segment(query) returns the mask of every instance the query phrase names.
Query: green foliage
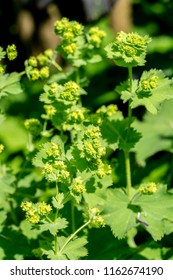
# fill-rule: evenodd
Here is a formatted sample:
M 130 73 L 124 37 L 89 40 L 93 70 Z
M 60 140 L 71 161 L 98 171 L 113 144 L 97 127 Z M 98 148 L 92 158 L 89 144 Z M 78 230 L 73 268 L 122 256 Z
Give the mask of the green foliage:
M 64 18 L 54 24 L 54 33 L 61 38 L 56 50 L 47 49 L 36 57 L 32 56 L 25 61 L 25 71 L 21 73 L 6 73 L 4 64 L 0 69 L 0 97 L 11 99 L 9 95 L 23 94 L 25 82 L 28 88 L 38 85 L 40 89 L 39 96 L 36 96 L 39 106 L 34 112 L 18 118 L 9 115 L 10 110 L 0 115 L 0 248 L 0 259 L 48 259 L 52 260 L 95 259 L 141 259 L 172 258 L 171 248 L 165 245 L 165 238 L 171 239 L 173 232 L 173 194 L 171 182 L 173 175 L 163 182 L 159 172 L 164 173 L 164 161 L 160 166 L 155 160 L 151 171 L 152 156 L 159 152 L 167 151 L 171 159 L 172 153 L 172 79 L 165 76 L 162 70 L 152 69 L 144 72 L 133 80 L 133 68 L 145 65 L 148 44 L 152 41 L 149 36 L 142 36 L 137 33 L 119 32 L 114 41 L 104 48 L 104 55 L 102 55 L 102 42 L 106 33 L 98 27 L 85 27 L 77 22 Z M 115 90 L 119 95 L 119 104 L 126 103 L 121 111 L 115 103 L 103 104 L 95 109 L 83 105 L 88 93 L 90 78 L 87 74 L 87 66 L 92 63 L 96 65 L 102 59 L 106 59 L 106 55 L 120 67 L 127 68 L 128 79 L 119 85 L 114 83 Z M 15 46 L 11 45 L 5 51 L 0 47 L 0 57 L 12 60 L 18 55 Z M 64 69 L 56 62 L 57 54 L 63 57 L 68 66 Z M 146 110 L 139 121 L 133 109 L 142 109 Z M 3 104 L 2 109 L 7 108 Z M 151 163 L 146 162 L 150 159 Z
M 172 152 L 172 123 L 173 113 L 172 111 L 173 101 L 172 100 L 164 102 L 157 115 L 153 115 L 149 113 L 146 114 L 142 122 L 141 122 L 137 120 L 136 121 L 134 125 L 136 129 L 142 133 L 142 137 L 136 145 L 135 147 L 136 157 L 139 163 L 144 163 L 147 159 L 148 158 L 152 156 L 156 153 L 163 151 L 167 151 Z M 147 144 L 150 143 L 150 145 Z
M 20 75 L 17 73 L 14 72 L 10 74 L 1 74 L 0 77 L 0 98 L 9 94 L 18 94 L 22 92 L 22 89 L 20 83 L 19 84 L 20 79 Z
M 136 195 L 132 203 L 134 205 L 138 205 L 141 209 L 142 213 L 141 218 L 141 220 L 146 220 L 144 221 L 148 224 L 147 229 L 148 231 L 152 236 L 154 240 L 159 240 L 163 238 L 164 234 L 170 234 L 169 230 L 170 226 L 172 228 L 173 221 L 172 212 L 173 207 L 172 206 L 172 196 L 173 194 L 171 192 L 167 191 L 166 186 L 162 185 L 158 185 L 157 187 L 157 191 L 151 195 L 152 194 L 147 194 L 140 196 Z M 159 206 L 162 205 L 162 207 Z
M 128 88 L 128 83 L 126 82 L 119 86 L 118 85 L 116 89 L 121 95 L 121 97 L 124 102 L 126 102 L 130 99 L 130 106 L 132 109 L 141 106 L 145 106 L 145 107 L 150 113 L 155 114 L 156 114 L 162 103 L 166 100 L 172 99 L 172 90 L 173 86 L 172 79 L 168 79 L 161 70 L 152 69 L 149 71 L 144 71 L 140 79 L 141 80 L 135 80 L 133 83 L 133 87 L 132 92 L 128 92 L 129 86 Z
M 147 36 L 143 36 L 143 37 L 136 33 L 132 33 L 126 34 L 125 32 L 121 31 L 117 34 L 115 41 L 114 42 L 109 44 L 105 49 L 107 53 L 107 56 L 111 59 L 113 59 L 118 66 L 126 67 L 130 67 L 141 66 L 145 64 L 145 58 L 147 51 L 147 47 L 148 43 L 152 40 Z

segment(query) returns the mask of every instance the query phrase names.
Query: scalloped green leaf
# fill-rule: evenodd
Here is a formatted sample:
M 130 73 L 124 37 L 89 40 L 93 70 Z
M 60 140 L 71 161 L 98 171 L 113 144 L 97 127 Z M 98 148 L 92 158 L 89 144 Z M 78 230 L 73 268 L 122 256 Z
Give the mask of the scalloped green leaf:
M 83 237 L 77 238 L 71 241 L 65 245 L 68 239 L 68 238 L 62 236 L 58 237 L 58 250 L 56 255 L 53 249 L 52 251 L 52 247 L 47 242 L 43 241 L 40 242 L 41 248 L 42 253 L 46 255 L 47 255 L 48 259 L 55 260 L 77 260 L 82 258 L 83 257 L 87 256 L 88 252 L 86 248 L 84 247 L 87 243 L 86 237 Z M 63 247 L 64 245 L 64 249 Z
M 50 234 L 51 233 L 54 237 L 60 229 L 62 229 L 66 228 L 68 223 L 65 218 L 58 218 L 55 220 L 56 221 L 52 223 L 48 222 L 41 225 L 40 224 L 40 229 L 41 231 L 45 231 L 49 230 Z
M 136 94 L 133 94 L 131 103 L 130 104 L 131 108 L 135 108 L 139 106 L 145 106 L 148 111 L 153 114 L 157 113 L 159 109 L 161 104 L 166 100 L 172 99 L 173 97 L 173 93 L 172 95 L 173 89 L 173 79 L 171 79 L 167 78 L 161 70 L 152 69 L 149 71 L 144 71 L 142 75 L 140 80 L 147 80 L 151 77 L 153 76 L 157 76 L 158 78 L 158 86 L 149 91 L 150 92 L 145 93 L 140 89 L 137 90 Z
M 119 147 L 121 149 L 125 151 L 129 151 L 130 149 L 134 147 L 139 140 L 141 136 L 141 134 L 137 132 L 134 128 L 130 127 L 129 126 L 129 119 L 127 118 L 123 120 L 111 121 L 107 121 L 107 120 L 103 122 L 101 130 L 102 134 L 102 136 L 107 143 L 108 146 L 115 150 Z
M 172 111 L 173 105 L 173 100 L 168 100 L 170 101 L 165 101 L 157 115 L 152 115 L 151 113 L 147 112 L 144 117 L 143 121 L 134 121 L 133 125 L 142 135 L 141 139 L 139 141 L 136 145 L 134 149 L 135 154 L 136 152 L 136 157 L 137 161 L 141 164 L 145 164 L 146 159 L 158 152 L 161 151 L 168 151 L 172 152 L 172 148 L 173 132 L 172 128 L 173 126 L 173 109 Z
M 25 236 L 29 239 L 37 239 L 38 237 L 41 232 L 42 231 L 38 229 L 33 227 L 33 225 L 27 220 L 23 220 L 22 222 L 21 220 L 20 227 L 20 228 L 24 236 Z
M 61 248 L 58 254 L 59 255 L 66 256 L 66 259 L 73 260 L 77 260 L 83 257 L 87 256 L 88 252 L 85 246 L 88 242 L 86 238 L 87 237 L 83 237 L 77 238 L 71 241 L 65 246 L 63 250 L 62 249 L 63 246 L 67 240 L 67 238 L 61 238 L 63 237 L 59 238 L 59 243 L 61 247 L 59 248 Z
M 106 223 L 106 224 L 110 226 L 114 236 L 120 239 L 124 238 L 129 230 L 136 226 L 136 221 L 137 213 L 139 208 L 136 206 L 132 206 L 130 205 L 130 201 L 128 197 L 123 191 L 122 189 L 114 189 L 112 190 L 107 190 L 105 196 L 105 203 L 102 214 Z
M 22 93 L 22 89 L 20 83 L 20 75 L 16 72 L 14 72 L 9 74 L 5 74 L 1 76 L 0 77 L 0 97 L 10 94 L 17 94 Z
M 63 193 L 59 193 L 58 196 L 58 198 L 53 197 L 52 199 L 52 203 L 55 208 L 57 209 L 61 209 L 65 206 L 63 204 L 64 194 Z
M 132 203 L 137 206 L 141 208 L 141 220 L 147 223 L 148 225 L 146 229 L 152 236 L 155 241 L 160 240 L 166 234 L 170 233 L 170 228 L 166 222 L 167 221 L 173 222 L 173 195 L 171 192 L 167 191 L 167 187 L 164 185 L 158 185 L 158 189 L 155 193 L 148 195 L 150 194 L 143 195 L 137 194 L 134 198 Z

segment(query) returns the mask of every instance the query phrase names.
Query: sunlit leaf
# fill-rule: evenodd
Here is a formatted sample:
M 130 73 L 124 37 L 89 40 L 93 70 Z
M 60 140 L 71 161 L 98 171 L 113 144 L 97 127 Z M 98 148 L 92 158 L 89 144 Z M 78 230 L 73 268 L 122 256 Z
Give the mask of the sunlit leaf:
M 113 190 L 107 190 L 105 196 L 105 205 L 103 209 L 103 216 L 106 223 L 110 226 L 113 233 L 118 239 L 120 239 L 124 238 L 129 230 L 136 226 L 136 220 L 138 207 L 133 207 L 130 205 L 130 201 L 126 194 L 120 189 L 115 189 Z
M 141 220 L 147 223 L 148 225 L 146 229 L 152 236 L 154 240 L 159 240 L 166 234 L 170 233 L 168 228 L 167 228 L 165 224 L 166 220 L 173 222 L 173 194 L 168 191 L 167 190 L 166 186 L 162 185 L 158 185 L 158 190 L 154 193 L 152 194 L 136 196 L 136 199 L 133 200 L 133 205 L 139 206 L 141 209 Z

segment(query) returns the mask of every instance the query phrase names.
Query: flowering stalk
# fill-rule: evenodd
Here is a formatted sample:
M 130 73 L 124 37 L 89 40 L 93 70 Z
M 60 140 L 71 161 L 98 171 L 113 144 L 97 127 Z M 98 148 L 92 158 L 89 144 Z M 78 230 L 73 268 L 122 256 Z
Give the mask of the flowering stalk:
M 127 90 L 129 94 L 128 105 L 128 125 L 126 138 L 128 143 L 130 134 L 132 114 L 131 105 L 131 101 L 133 94 L 133 89 L 132 85 L 133 85 L 132 71 L 133 67 L 139 66 L 143 66 L 146 62 L 145 58 L 146 56 L 148 43 L 152 40 L 147 36 L 143 36 L 143 37 L 136 33 L 131 33 L 127 34 L 122 31 L 118 32 L 114 42 L 109 44 L 105 49 L 106 53 L 109 58 L 114 60 L 115 64 L 122 67 L 126 67 L 128 70 L 128 76 L 129 86 Z M 130 148 L 127 147 L 123 149 L 125 157 L 126 180 L 126 188 L 128 197 L 130 198 L 130 192 L 132 184 L 131 181 L 131 177 L 130 156 Z M 153 81 L 151 81 L 152 85 L 153 87 Z M 145 85 L 146 87 L 146 82 Z M 155 82 L 154 85 L 155 87 Z

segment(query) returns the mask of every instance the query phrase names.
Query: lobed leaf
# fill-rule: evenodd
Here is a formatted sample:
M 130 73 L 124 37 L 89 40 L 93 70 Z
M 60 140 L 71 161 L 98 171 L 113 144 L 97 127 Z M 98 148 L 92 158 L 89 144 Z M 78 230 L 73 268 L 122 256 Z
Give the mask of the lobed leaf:
M 60 229 L 63 229 L 67 227 L 67 223 L 68 223 L 65 218 L 58 218 L 55 220 L 56 221 L 52 223 L 48 222 L 43 223 L 45 224 L 40 225 L 40 229 L 41 231 L 45 231 L 49 230 L 50 234 L 51 233 L 54 237 Z
M 129 230 L 136 226 L 136 219 L 138 207 L 133 207 L 130 205 L 130 201 L 126 194 L 124 193 L 122 189 L 114 189 L 112 190 L 107 190 L 107 191 L 105 195 L 105 204 L 103 210 L 103 217 L 106 223 L 110 226 L 113 233 L 118 239 L 120 239 L 124 238 Z
M 71 241 L 65 246 L 63 250 L 60 249 L 59 254 L 57 255 L 66 256 L 66 259 L 73 260 L 77 260 L 81 258 L 86 256 L 88 254 L 87 250 L 84 246 L 87 244 L 87 240 L 86 237 L 79 237 L 81 238 L 77 238 Z M 59 238 L 59 242 L 61 247 L 62 249 L 62 247 L 67 240 L 67 238 L 61 238 L 63 237 Z
M 141 134 L 139 133 L 132 127 L 129 128 L 129 119 L 127 118 L 128 119 L 113 121 L 104 121 L 102 127 L 101 131 L 103 137 L 107 143 L 108 146 L 115 150 L 119 147 L 119 148 L 125 150 L 123 151 L 131 150 L 131 148 L 133 148 L 139 140 L 141 136 Z
M 141 208 L 141 220 L 144 220 L 148 225 L 146 229 L 152 236 L 155 241 L 160 240 L 163 238 L 164 234 L 169 234 L 169 229 L 171 228 L 167 227 L 166 221 L 171 221 L 169 222 L 173 223 L 173 195 L 171 192 L 167 191 L 167 189 L 165 185 L 158 185 L 158 189 L 155 193 L 148 195 L 150 194 L 141 195 L 137 195 L 134 198 L 132 203 L 137 206 Z
M 9 74 L 5 74 L 1 76 L 0 77 L 0 99 L 3 96 L 10 94 L 17 94 L 22 93 L 22 89 L 20 83 L 20 75 L 18 73 L 14 72 Z
M 137 161 L 141 164 L 145 164 L 146 159 L 158 152 L 161 151 L 168 151 L 172 152 L 172 146 L 173 132 L 172 128 L 173 124 L 172 120 L 173 118 L 173 100 L 168 100 L 170 101 L 165 101 L 157 115 L 154 115 L 150 113 L 146 113 L 142 122 L 140 121 L 134 121 L 133 126 L 140 132 L 142 136 L 138 143 L 136 145 L 134 149 L 136 153 L 136 157 Z

